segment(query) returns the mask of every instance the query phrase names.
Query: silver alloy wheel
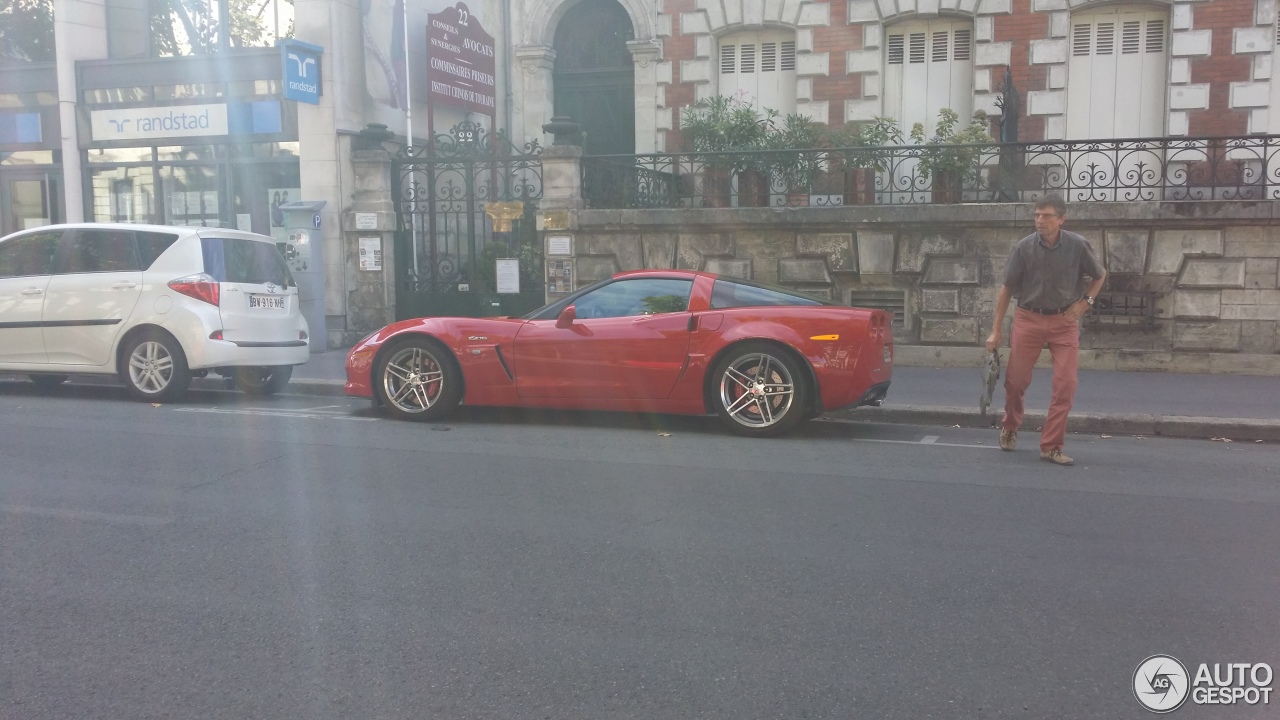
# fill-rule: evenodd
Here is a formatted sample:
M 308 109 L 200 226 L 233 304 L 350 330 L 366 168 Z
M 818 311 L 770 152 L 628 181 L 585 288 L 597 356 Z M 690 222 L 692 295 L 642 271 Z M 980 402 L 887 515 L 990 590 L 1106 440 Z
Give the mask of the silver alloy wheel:
M 734 421 L 744 426 L 754 428 L 765 428 L 773 425 L 787 415 L 795 398 L 795 382 L 785 364 L 777 358 L 763 353 L 741 355 L 727 366 L 720 380 L 719 396 L 722 407 Z
M 397 351 L 385 364 L 382 375 L 382 388 L 386 401 L 407 414 L 416 414 L 424 412 L 433 406 L 445 392 L 444 370 L 439 361 L 432 353 L 422 347 L 410 346 Z
M 139 390 L 148 394 L 159 394 L 173 381 L 174 369 L 174 359 L 165 345 L 152 339 L 136 345 L 128 361 L 128 371 L 132 384 Z

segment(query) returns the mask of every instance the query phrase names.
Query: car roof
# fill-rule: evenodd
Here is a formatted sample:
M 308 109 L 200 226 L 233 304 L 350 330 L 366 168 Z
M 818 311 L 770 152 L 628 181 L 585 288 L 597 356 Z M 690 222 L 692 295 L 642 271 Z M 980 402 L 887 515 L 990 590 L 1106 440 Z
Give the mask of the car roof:
M 699 277 L 718 278 L 717 274 L 701 271 L 681 269 L 641 269 L 639 270 L 631 270 L 619 272 L 612 275 L 613 279 L 629 278 L 634 277 L 670 277 L 675 276 L 688 278 Z
M 275 241 L 269 236 L 226 228 L 213 228 L 198 226 L 175 226 L 135 223 L 61 223 L 22 230 L 0 239 L 44 231 L 78 229 L 117 229 L 148 232 L 161 232 L 186 236 L 195 235 L 203 237 L 223 237 Z

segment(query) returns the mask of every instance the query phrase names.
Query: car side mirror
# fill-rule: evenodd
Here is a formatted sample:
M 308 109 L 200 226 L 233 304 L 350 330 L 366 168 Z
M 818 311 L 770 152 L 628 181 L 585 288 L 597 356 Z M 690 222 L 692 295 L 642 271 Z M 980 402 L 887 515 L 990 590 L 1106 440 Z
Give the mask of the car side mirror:
M 567 305 L 559 314 L 556 321 L 556 327 L 561 329 L 570 328 L 576 319 L 576 309 L 574 305 Z

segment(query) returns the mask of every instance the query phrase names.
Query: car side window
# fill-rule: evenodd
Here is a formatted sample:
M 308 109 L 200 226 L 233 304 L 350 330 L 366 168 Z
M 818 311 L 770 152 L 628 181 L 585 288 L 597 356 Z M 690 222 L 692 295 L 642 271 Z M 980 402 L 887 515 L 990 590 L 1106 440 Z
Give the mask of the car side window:
M 57 269 L 58 274 L 129 272 L 140 270 L 133 231 L 121 229 L 83 229 L 72 232 Z
M 710 305 L 711 309 L 724 309 L 740 307 L 777 306 L 812 306 L 825 304 L 817 299 L 787 292 L 779 288 L 771 288 L 748 284 L 717 279 L 713 286 Z
M 692 280 L 670 278 L 637 278 L 614 282 L 577 298 L 574 304 L 577 319 L 585 319 L 636 316 L 686 311 L 693 284 Z
M 179 238 L 176 234 L 153 232 L 135 232 L 142 269 L 147 269 Z
M 51 273 L 55 253 L 61 236 L 61 232 L 39 232 L 11 239 L 0 244 L 0 278 L 35 276 L 47 275 Z

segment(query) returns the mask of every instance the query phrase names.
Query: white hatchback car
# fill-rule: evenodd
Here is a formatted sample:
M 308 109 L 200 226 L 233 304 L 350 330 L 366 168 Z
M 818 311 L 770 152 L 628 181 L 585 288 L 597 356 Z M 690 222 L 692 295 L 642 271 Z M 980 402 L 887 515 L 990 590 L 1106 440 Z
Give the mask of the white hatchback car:
M 309 329 L 299 307 L 298 289 L 272 237 L 224 229 L 123 224 L 68 224 L 36 228 L 0 238 L 0 371 L 29 373 L 35 384 L 47 389 L 66 380 L 69 374 L 117 375 L 133 397 L 146 401 L 174 400 L 184 394 L 192 377 L 214 372 L 234 379 L 241 390 L 259 395 L 277 392 L 289 382 L 293 366 L 309 360 Z

